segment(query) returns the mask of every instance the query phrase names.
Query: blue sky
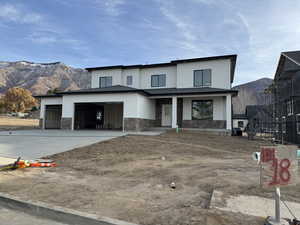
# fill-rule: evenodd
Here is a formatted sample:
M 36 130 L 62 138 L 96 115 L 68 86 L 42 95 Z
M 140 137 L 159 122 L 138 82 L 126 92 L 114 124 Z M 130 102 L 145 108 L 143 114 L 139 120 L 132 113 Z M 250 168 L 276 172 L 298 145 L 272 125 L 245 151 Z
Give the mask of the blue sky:
M 86 67 L 121 64 L 135 64 L 165 62 L 176 59 L 231 54 L 238 54 L 238 59 L 235 80 L 235 85 L 263 77 L 273 77 L 281 51 L 300 49 L 300 0 L 253 0 L 249 1 L 237 0 L 1 0 L 0 9 L 0 61 L 11 61 L 24 60 L 38 62 L 47 62 L 60 61 L 75 67 Z

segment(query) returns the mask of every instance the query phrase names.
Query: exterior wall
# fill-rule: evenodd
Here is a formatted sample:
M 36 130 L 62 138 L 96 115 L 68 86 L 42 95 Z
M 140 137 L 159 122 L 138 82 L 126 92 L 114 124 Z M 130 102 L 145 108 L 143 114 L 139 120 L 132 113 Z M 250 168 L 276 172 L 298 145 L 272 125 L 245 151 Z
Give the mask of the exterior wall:
M 154 127 L 155 123 L 155 121 L 153 120 L 137 118 L 124 118 L 124 130 L 127 131 L 142 131 L 148 129 L 146 128 Z
M 39 119 L 39 128 L 42 129 L 43 129 L 43 128 L 44 124 L 43 126 L 44 122 L 44 119 Z
M 225 105 L 226 107 L 226 102 L 224 97 L 210 97 L 202 98 L 198 97 L 196 98 L 183 98 L 183 120 L 192 120 L 192 100 L 213 100 L 213 120 L 226 120 L 226 110 Z
M 122 70 L 122 84 L 123 86 L 127 86 L 135 88 L 140 88 L 140 69 L 124 69 L 126 70 Z M 133 80 L 132 85 L 127 85 L 127 76 L 132 76 Z
M 151 76 L 154 75 L 162 74 L 166 74 L 166 86 L 161 88 L 172 88 L 176 87 L 176 82 L 177 84 L 176 77 L 176 66 L 166 66 L 164 67 L 159 67 L 147 68 L 141 69 L 140 75 L 141 79 L 140 88 L 143 89 L 148 89 L 152 88 L 151 85 Z M 158 88 L 160 87 L 152 87 L 154 88 Z
M 226 121 L 224 120 L 183 120 L 182 125 L 183 128 L 192 128 L 209 129 L 226 129 Z
M 200 62 L 196 62 L 180 63 L 176 65 L 156 67 L 147 68 L 119 69 L 108 69 L 98 70 L 92 71 L 92 81 L 91 88 L 99 88 L 99 77 L 106 76 L 112 76 L 112 85 L 122 85 L 127 86 L 126 81 L 126 77 L 130 75 L 133 77 L 133 84 L 129 86 L 140 89 L 151 89 L 151 76 L 159 74 L 166 74 L 166 86 L 161 88 L 190 88 L 194 87 L 194 70 L 208 69 L 212 69 L 212 83 L 211 87 L 218 88 L 231 89 L 231 80 L 230 69 L 231 61 L 228 59 L 220 59 L 218 60 L 211 60 Z
M 155 120 L 155 101 L 144 96 L 139 94 L 133 93 L 125 93 L 123 94 L 118 93 L 114 94 L 96 94 L 74 95 L 65 95 L 63 98 L 63 103 L 62 118 L 72 118 L 74 121 L 74 103 L 103 102 L 118 102 L 123 103 L 123 117 L 125 118 L 138 119 Z M 139 125 L 139 127 L 143 127 L 145 125 Z
M 106 70 L 97 70 L 90 72 L 92 73 L 91 80 L 91 87 L 94 88 L 99 88 L 99 77 L 111 76 L 112 78 L 112 85 L 120 85 L 123 83 L 122 80 L 122 70 L 120 69 L 108 69 Z
M 202 62 L 193 62 L 177 64 L 177 88 L 189 88 L 194 87 L 194 70 L 211 69 L 212 71 L 212 82 L 211 87 L 218 88 L 230 89 L 231 87 L 230 72 L 230 60 L 225 59 L 227 60 L 214 60 Z
M 73 117 L 74 113 L 74 103 L 79 103 L 100 102 L 123 102 L 124 104 L 124 117 L 130 117 L 137 118 L 139 117 L 138 110 L 138 95 L 140 94 L 131 93 L 133 94 L 127 93 L 121 94 L 117 93 L 115 94 L 94 94 L 72 95 L 65 95 L 63 98 L 63 109 L 62 116 L 65 118 Z
M 151 76 L 159 74 L 166 74 L 166 86 L 161 88 L 172 88 L 176 87 L 176 66 L 169 66 L 165 67 L 158 67 L 138 69 L 114 69 L 100 70 L 92 71 L 92 81 L 91 88 L 99 88 L 99 77 L 110 76 L 112 77 L 112 85 L 120 85 L 127 86 L 126 80 L 127 82 L 127 76 L 133 76 L 133 84 L 128 86 L 140 89 L 147 89 L 151 88 Z
M 61 129 L 69 130 L 72 129 L 73 124 L 72 123 L 73 119 L 71 118 L 62 118 L 61 121 Z
M 139 94 L 137 98 L 138 102 L 138 118 L 141 118 L 154 120 L 156 116 L 155 115 L 155 101 L 154 99 L 150 99 L 147 97 L 140 95 Z

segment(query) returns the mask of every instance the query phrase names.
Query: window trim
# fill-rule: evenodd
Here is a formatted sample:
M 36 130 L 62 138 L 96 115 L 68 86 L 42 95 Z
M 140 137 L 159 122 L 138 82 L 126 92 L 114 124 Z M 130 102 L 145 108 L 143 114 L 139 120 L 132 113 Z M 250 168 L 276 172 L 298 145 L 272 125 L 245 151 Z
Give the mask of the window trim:
M 111 87 L 112 85 L 112 78 L 113 80 L 112 76 L 99 76 L 99 88 Z M 105 86 L 101 86 L 101 79 L 104 79 L 105 78 Z M 106 85 L 107 83 L 107 79 L 110 78 L 111 80 L 111 85 L 107 86 L 109 85 Z
M 155 75 L 151 75 L 151 87 L 162 87 L 166 87 L 166 81 L 167 77 L 166 79 L 166 74 L 153 74 Z M 160 84 L 159 79 L 160 77 L 164 77 L 164 84 L 161 86 L 159 84 Z M 158 86 L 157 84 L 157 86 L 153 84 L 153 79 L 157 77 L 158 79 Z
M 132 86 L 133 84 L 133 76 L 132 75 L 128 75 L 127 77 L 126 75 L 126 85 L 128 86 Z M 130 78 L 131 80 L 130 85 L 128 81 L 130 80 L 128 80 Z
M 212 99 L 209 99 L 205 100 L 192 100 L 191 105 L 191 119 L 194 120 L 198 121 L 207 120 L 213 120 L 213 101 Z M 209 119 L 205 118 L 201 119 L 196 119 L 198 118 L 193 117 L 193 103 L 196 102 L 207 102 L 207 101 L 211 102 L 212 110 L 211 118 L 207 118 Z
M 210 68 L 208 69 L 203 69 L 197 70 L 193 70 L 193 86 L 196 87 L 200 88 L 203 87 L 211 87 L 212 85 L 212 69 Z M 207 70 L 210 71 L 210 85 L 203 85 L 203 76 L 203 72 Z M 198 85 L 197 87 L 196 82 L 195 76 L 196 78 L 196 72 L 199 72 L 200 71 L 202 72 L 201 76 L 202 74 L 201 79 L 201 83 L 202 85 Z

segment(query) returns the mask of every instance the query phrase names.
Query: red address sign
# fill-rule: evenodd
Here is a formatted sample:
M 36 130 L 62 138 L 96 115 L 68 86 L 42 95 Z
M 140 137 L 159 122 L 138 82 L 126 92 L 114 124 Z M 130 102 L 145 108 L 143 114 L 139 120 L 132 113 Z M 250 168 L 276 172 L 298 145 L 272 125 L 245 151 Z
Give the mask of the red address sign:
M 295 180 L 297 176 L 297 169 L 294 168 L 298 165 L 296 158 L 296 151 L 290 148 L 279 146 L 272 146 L 270 147 L 262 147 L 261 152 L 261 182 L 262 186 L 266 187 L 279 186 L 283 186 L 290 185 L 296 183 Z

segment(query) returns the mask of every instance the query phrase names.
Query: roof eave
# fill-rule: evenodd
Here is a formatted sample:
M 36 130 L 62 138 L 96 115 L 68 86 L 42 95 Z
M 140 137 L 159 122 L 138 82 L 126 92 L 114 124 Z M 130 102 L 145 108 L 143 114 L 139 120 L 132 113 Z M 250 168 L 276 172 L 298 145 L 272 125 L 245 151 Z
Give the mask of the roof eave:
M 54 95 L 35 95 L 32 97 L 37 98 L 49 98 L 58 97 L 62 97 L 62 95 L 60 94 L 56 94 Z
M 238 92 L 237 90 L 229 90 L 227 91 L 218 91 L 208 92 L 210 91 L 204 92 L 194 92 L 178 93 L 160 93 L 154 94 L 148 93 L 148 95 L 152 97 L 153 95 L 153 97 L 158 96 L 175 96 L 192 95 L 207 95 L 212 94 L 210 95 L 217 94 L 228 94 L 232 93 L 234 97 L 235 96 L 239 93 Z
M 106 94 L 123 93 L 138 93 L 148 96 L 148 93 L 147 93 L 142 90 L 118 90 L 116 91 L 102 91 L 102 92 L 100 91 L 96 92 L 98 91 L 88 92 L 90 91 L 82 92 L 71 91 L 69 92 L 62 92 L 59 94 L 64 95 L 78 95 L 85 94 L 83 95 L 92 94 Z

